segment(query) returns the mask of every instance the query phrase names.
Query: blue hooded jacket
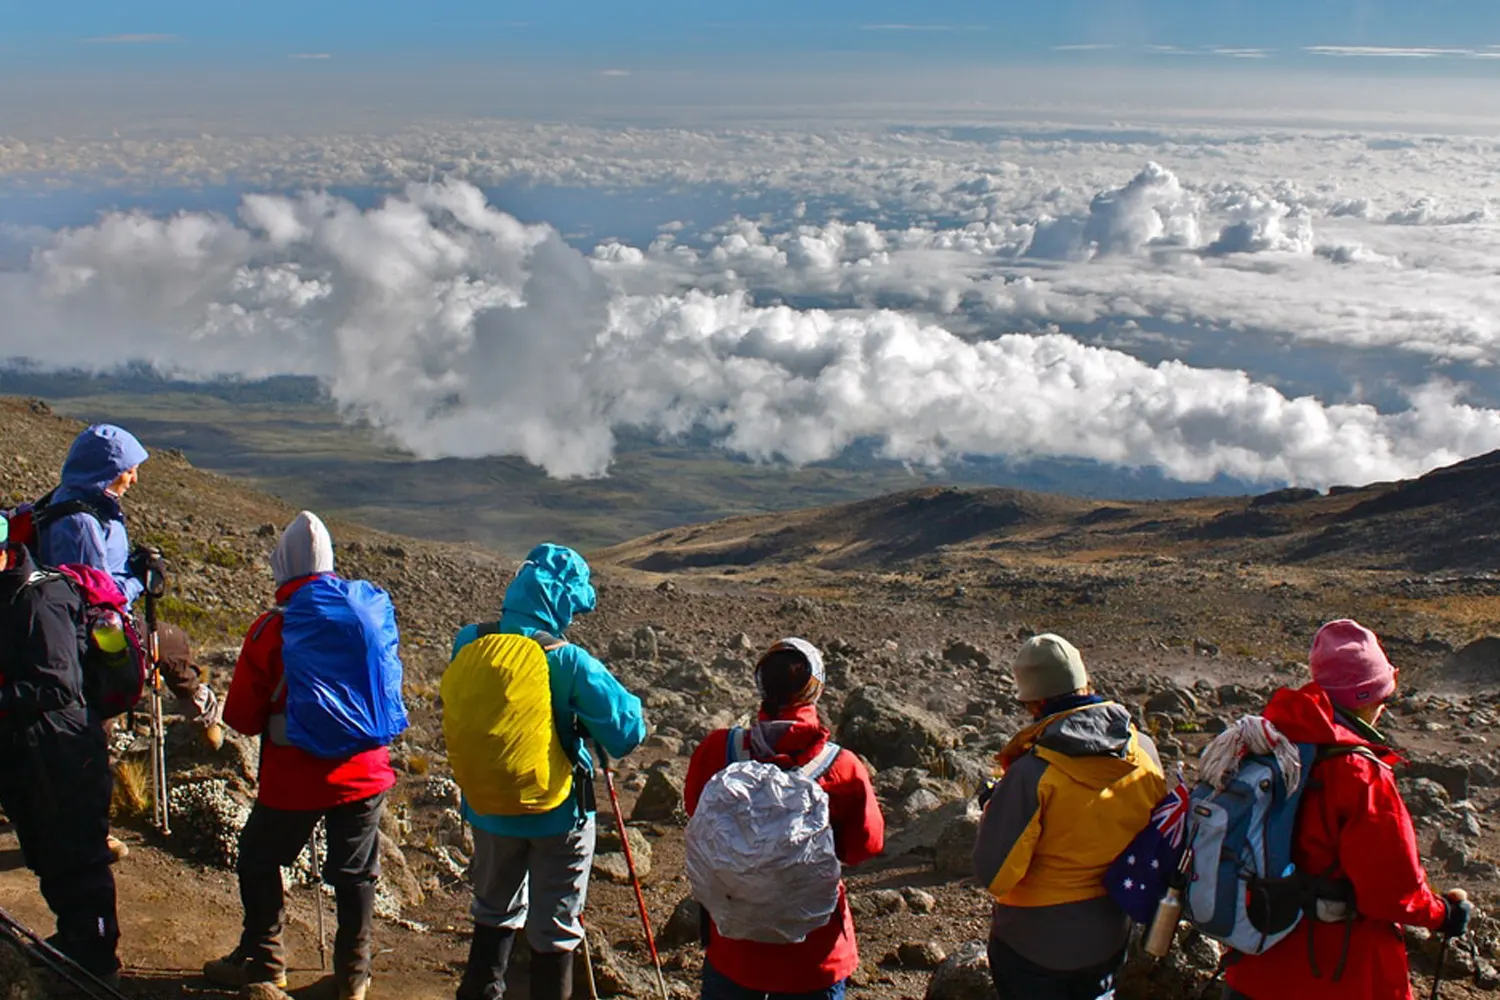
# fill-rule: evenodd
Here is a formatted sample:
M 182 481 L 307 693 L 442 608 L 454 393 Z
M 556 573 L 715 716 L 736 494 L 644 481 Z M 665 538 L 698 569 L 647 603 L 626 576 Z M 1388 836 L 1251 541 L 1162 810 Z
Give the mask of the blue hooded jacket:
M 83 511 L 51 522 L 39 533 L 39 558 L 44 565 L 87 564 L 111 575 L 131 603 L 145 589 L 142 582 L 130 575 L 127 567 L 131 548 L 119 500 L 105 491 L 120 475 L 148 460 L 148 452 L 132 434 L 115 425 L 101 424 L 87 428 L 74 441 L 62 467 L 61 484 L 52 496 L 52 502 L 86 500 L 100 513 L 101 519 Z
M 622 686 L 603 663 L 576 645 L 568 644 L 548 653 L 552 706 L 569 757 L 590 768 L 593 760 L 582 739 L 574 735 L 578 721 L 611 757 L 619 758 L 637 748 L 647 735 L 641 701 Z M 541 630 L 561 639 L 575 616 L 595 610 L 596 597 L 586 560 L 573 550 L 547 542 L 534 548 L 507 589 L 499 624 L 501 632 L 530 635 Z M 478 815 L 464 802 L 464 817 L 477 828 L 495 835 L 520 838 L 536 838 L 560 835 L 583 824 L 592 812 L 576 793 L 552 812 L 527 817 Z M 479 636 L 478 624 L 464 627 L 454 639 L 453 656 Z

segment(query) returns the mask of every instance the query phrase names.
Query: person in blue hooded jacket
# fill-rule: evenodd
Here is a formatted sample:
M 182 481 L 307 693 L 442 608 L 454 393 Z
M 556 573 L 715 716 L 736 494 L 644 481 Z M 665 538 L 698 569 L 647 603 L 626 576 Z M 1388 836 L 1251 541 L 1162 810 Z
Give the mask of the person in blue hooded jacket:
M 569 797 L 551 812 L 520 816 L 481 816 L 464 801 L 464 817 L 474 828 L 475 850 L 471 865 L 474 898 L 471 909 L 475 927 L 468 964 L 457 994 L 458 1000 L 498 1000 L 503 995 L 505 975 L 516 933 L 523 929 L 532 952 L 530 971 L 532 1000 L 570 1000 L 574 952 L 584 938 L 581 921 L 595 841 L 595 806 L 586 782 L 575 780 Z M 636 749 L 647 734 L 640 700 L 622 685 L 598 659 L 574 644 L 561 644 L 547 651 L 551 698 L 557 730 L 579 774 L 592 773 L 593 761 L 579 728 L 611 756 L 620 757 Z M 532 636 L 541 632 L 561 640 L 575 616 L 595 610 L 596 598 L 587 562 L 572 549 L 548 543 L 535 547 L 507 589 L 497 631 Z M 463 628 L 454 640 L 453 656 L 483 633 L 478 625 Z
M 121 500 L 139 480 L 139 468 L 150 456 L 135 435 L 113 424 L 96 424 L 82 431 L 73 441 L 62 467 L 60 485 L 39 504 L 35 516 L 38 561 L 45 566 L 86 565 L 111 575 L 130 605 L 144 592 L 147 573 L 166 574 L 161 554 L 151 547 L 131 547 Z M 159 667 L 164 684 L 177 700 L 177 710 L 200 726 L 205 741 L 216 750 L 223 742 L 217 696 L 202 680 L 200 669 L 192 662 L 191 645 L 185 632 L 173 624 L 158 625 L 161 655 Z M 128 855 L 128 848 L 112 835 L 108 843 L 116 861 Z
M 40 562 L 47 566 L 88 565 L 110 574 L 131 604 L 143 591 L 146 572 L 151 566 L 149 549 L 132 553 L 121 502 L 127 491 L 139 480 L 139 466 L 149 458 L 148 452 L 132 434 L 115 425 L 101 424 L 89 427 L 76 437 L 65 460 L 59 487 L 51 493 L 37 515 Z

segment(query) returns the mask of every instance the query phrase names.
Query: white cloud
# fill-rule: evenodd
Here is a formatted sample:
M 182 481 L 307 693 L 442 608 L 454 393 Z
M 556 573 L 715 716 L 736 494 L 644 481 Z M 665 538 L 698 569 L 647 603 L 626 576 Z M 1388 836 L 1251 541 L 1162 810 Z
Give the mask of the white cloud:
M 368 211 L 326 194 L 246 197 L 237 220 L 194 212 L 163 218 L 117 213 L 54 237 L 23 272 L 0 276 L 0 342 L 26 345 L 47 364 L 103 367 L 141 358 L 182 374 L 317 375 L 347 411 L 366 417 L 421 455 L 518 454 L 560 476 L 600 475 L 610 464 L 616 426 L 633 425 L 672 434 L 703 427 L 744 455 L 804 462 L 831 457 L 856 440 L 876 439 L 889 457 L 931 463 L 956 454 L 1070 455 L 1129 465 L 1154 465 L 1187 480 L 1221 475 L 1318 484 L 1405 476 L 1500 445 L 1500 411 L 1465 404 L 1456 388 L 1434 380 L 1408 389 L 1409 406 L 1395 412 L 1283 393 L 1243 372 L 1146 361 L 1055 333 L 967 339 L 935 323 L 888 310 L 831 311 L 755 305 L 744 291 L 631 292 L 616 280 L 625 269 L 660 270 L 679 246 L 651 252 L 607 243 L 592 263 L 545 226 L 525 225 L 487 205 L 477 187 L 455 182 L 416 186 Z M 1092 257 L 1061 274 L 1096 275 L 1140 292 L 1139 254 L 1199 243 L 1196 220 L 1215 199 L 1187 191 L 1172 173 L 1153 164 L 1127 184 L 1094 197 L 1079 232 Z M 720 270 L 752 262 L 811 273 L 898 265 L 910 240 L 927 239 L 927 253 L 972 254 L 968 249 L 937 250 L 940 234 L 886 232 L 869 223 L 835 224 L 770 239 L 747 220 L 724 234 Z M 1295 216 L 1243 196 L 1233 207 L 1248 225 L 1235 248 L 1255 259 L 1304 241 Z M 1248 273 L 1191 253 L 1188 272 Z
M 1238 59 L 1265 59 L 1271 56 L 1272 50 L 1261 48 L 1214 47 L 1210 50 L 1213 54 Z
M 327 60 L 332 59 L 332 54 L 324 52 L 307 52 L 303 53 L 290 53 L 287 58 L 295 60 Z
M 1462 48 L 1436 47 L 1399 47 L 1320 45 L 1307 47 L 1303 50 L 1314 55 L 1348 58 L 1404 58 L 1423 59 L 1446 58 L 1461 58 L 1474 56 L 1474 50 Z
M 599 75 L 605 77 L 627 77 L 631 75 L 631 71 L 625 69 L 611 68 L 599 71 Z
M 861 25 L 860 29 L 864 31 L 936 32 L 975 31 L 987 30 L 988 25 L 966 24 L 899 23 L 875 23 Z
M 173 34 L 147 33 L 125 33 L 103 36 L 99 36 L 82 39 L 84 42 L 92 44 L 155 44 L 176 42 L 181 40 L 180 36 Z

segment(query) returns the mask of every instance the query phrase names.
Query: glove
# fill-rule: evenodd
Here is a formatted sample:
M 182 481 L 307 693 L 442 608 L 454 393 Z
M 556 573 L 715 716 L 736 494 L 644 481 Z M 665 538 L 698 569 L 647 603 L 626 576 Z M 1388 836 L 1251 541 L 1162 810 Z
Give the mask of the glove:
M 146 583 L 152 574 L 158 579 L 165 580 L 166 570 L 166 563 L 160 550 L 152 546 L 136 546 L 129 559 L 127 568 L 130 575 Z
M 984 782 L 980 787 L 977 793 L 977 800 L 981 809 L 985 808 L 993 795 L 998 785 L 997 781 L 991 779 Z
M 1443 934 L 1449 938 L 1461 938 L 1466 934 L 1474 909 L 1473 904 L 1466 899 L 1460 900 L 1445 897 L 1444 901 L 1447 911 L 1443 924 L 1440 929 Z

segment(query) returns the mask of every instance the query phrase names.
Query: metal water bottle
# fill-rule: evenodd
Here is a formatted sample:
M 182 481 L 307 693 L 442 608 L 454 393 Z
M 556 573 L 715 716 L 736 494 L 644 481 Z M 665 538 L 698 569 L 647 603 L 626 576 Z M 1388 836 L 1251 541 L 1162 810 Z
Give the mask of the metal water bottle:
M 1172 949 L 1183 908 L 1182 889 L 1171 885 L 1160 901 L 1144 942 L 1144 949 L 1147 954 L 1158 959 L 1166 957 Z

